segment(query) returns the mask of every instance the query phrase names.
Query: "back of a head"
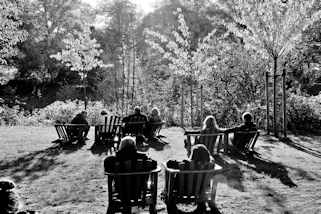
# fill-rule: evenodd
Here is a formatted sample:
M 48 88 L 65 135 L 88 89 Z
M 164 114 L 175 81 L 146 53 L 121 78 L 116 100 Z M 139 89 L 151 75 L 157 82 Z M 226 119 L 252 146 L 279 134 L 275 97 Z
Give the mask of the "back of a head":
M 154 107 L 151 112 L 151 115 L 154 116 L 159 116 L 160 112 L 159 114 L 159 109 L 156 107 Z
M 203 129 L 213 129 L 217 127 L 217 123 L 215 117 L 211 115 L 207 116 L 204 120 L 203 125 Z
M 253 117 L 251 113 L 249 112 L 245 112 L 242 116 L 243 122 L 247 123 L 252 122 Z
M 82 111 L 80 114 L 85 118 L 87 117 L 87 112 L 86 111 Z
M 101 113 L 102 116 L 104 116 L 108 114 L 106 110 L 102 110 Z
M 15 186 L 14 182 L 8 179 L 0 179 L 0 191 L 7 191 L 12 189 L 16 187 Z
M 210 154 L 208 150 L 205 145 L 201 144 L 197 144 L 192 147 L 192 150 L 190 158 L 191 161 L 200 162 L 207 163 L 205 162 L 210 162 Z
M 137 105 L 134 109 L 134 113 L 136 114 L 140 114 L 141 110 L 142 109 L 138 106 Z
M 123 138 L 122 137 L 119 147 L 119 152 L 123 152 L 136 153 L 137 149 L 135 139 L 133 137 L 127 136 Z

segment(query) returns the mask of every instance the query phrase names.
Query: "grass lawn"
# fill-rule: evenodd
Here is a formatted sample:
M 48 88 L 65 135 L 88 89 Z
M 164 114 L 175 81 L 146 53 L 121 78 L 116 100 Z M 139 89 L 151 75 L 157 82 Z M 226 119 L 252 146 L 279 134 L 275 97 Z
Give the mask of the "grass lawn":
M 57 138 L 54 127 L 0 127 L 0 175 L 13 179 L 17 184 L 20 195 L 26 208 L 37 210 L 43 213 L 105 213 L 107 208 L 107 184 L 103 169 L 103 160 L 108 155 L 99 150 L 91 149 L 94 137 L 92 128 L 86 145 L 79 149 L 69 150 L 60 148 L 50 142 Z M 291 136 L 289 141 L 281 142 L 272 137 L 261 136 L 256 146 L 256 150 L 260 155 L 249 160 L 240 157 L 232 156 L 233 164 L 229 172 L 221 176 L 217 191 L 216 203 L 220 213 L 228 214 L 233 213 L 251 213 L 255 214 L 268 213 L 303 213 L 316 214 L 321 212 L 321 137 Z M 156 148 L 151 148 L 146 152 L 160 163 L 170 159 L 185 159 L 186 155 L 183 145 L 183 131 L 178 128 L 163 129 L 161 134 L 168 137 L 164 139 L 171 144 L 162 149 Z M 159 176 L 158 189 L 159 195 L 164 185 L 164 172 L 160 172 Z M 165 204 L 158 198 L 157 210 L 161 213 L 166 213 Z

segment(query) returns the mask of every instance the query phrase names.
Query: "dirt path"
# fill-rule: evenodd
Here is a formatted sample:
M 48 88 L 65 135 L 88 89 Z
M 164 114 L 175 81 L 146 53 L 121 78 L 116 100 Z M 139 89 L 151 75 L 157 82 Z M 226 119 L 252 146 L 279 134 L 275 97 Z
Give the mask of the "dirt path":
M 56 133 L 52 127 L 0 127 L 0 174 L 14 179 L 18 185 L 18 189 L 26 207 L 41 211 L 41 213 L 105 213 L 107 208 L 107 190 L 106 179 L 103 173 L 103 160 L 107 155 L 100 150 L 92 150 L 93 129 L 89 136 L 91 140 L 82 148 L 71 150 L 62 150 L 50 142 L 56 139 Z M 290 136 L 291 141 L 281 142 L 271 137 L 260 137 L 256 147 L 260 156 L 248 160 L 241 157 L 231 157 L 235 163 L 231 171 L 220 178 L 221 182 L 218 187 L 216 201 L 219 211 L 226 214 L 235 213 L 321 213 L 321 141 L 320 137 L 298 137 Z M 186 155 L 183 145 L 183 131 L 178 128 L 169 128 L 160 133 L 168 137 L 163 139 L 170 143 L 169 146 L 149 148 L 146 152 L 160 163 L 164 162 L 169 159 L 185 159 Z M 162 171 L 159 176 L 159 194 L 164 184 L 164 175 Z M 160 213 L 166 213 L 165 206 L 159 199 L 157 207 Z

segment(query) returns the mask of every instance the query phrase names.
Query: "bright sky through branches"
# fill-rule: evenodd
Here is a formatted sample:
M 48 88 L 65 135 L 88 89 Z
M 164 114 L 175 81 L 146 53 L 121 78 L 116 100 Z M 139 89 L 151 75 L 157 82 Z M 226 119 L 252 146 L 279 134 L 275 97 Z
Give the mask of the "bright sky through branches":
M 153 7 L 155 3 L 158 0 L 129 0 L 134 3 L 139 7 L 137 8 L 141 10 L 145 13 L 143 14 L 146 14 L 153 11 L 154 7 Z M 87 3 L 88 3 L 94 7 L 98 4 L 99 0 L 81 0 L 83 1 Z

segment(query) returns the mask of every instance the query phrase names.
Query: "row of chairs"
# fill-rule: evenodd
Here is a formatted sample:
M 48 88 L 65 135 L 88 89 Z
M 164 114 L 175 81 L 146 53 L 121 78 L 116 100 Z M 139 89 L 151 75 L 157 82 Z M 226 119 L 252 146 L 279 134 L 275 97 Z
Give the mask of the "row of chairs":
M 254 151 L 254 147 L 260 134 L 260 131 L 238 131 L 233 133 L 234 136 L 232 142 L 232 147 L 229 143 L 229 137 L 227 133 L 207 134 L 200 134 L 199 132 L 187 131 L 185 133 L 186 138 L 185 141 L 185 147 L 187 151 L 188 155 L 189 155 L 191 151 L 191 147 L 195 144 L 199 143 L 200 144 L 204 144 L 210 152 L 212 156 L 216 155 L 222 150 L 227 153 L 229 150 L 236 150 L 242 152 L 248 153 Z
M 95 128 L 95 143 L 101 144 L 105 144 L 108 148 L 113 147 L 118 144 L 122 136 L 136 136 L 144 134 L 144 130 L 147 126 L 147 122 L 135 121 L 127 122 L 124 127 L 122 123 L 122 118 L 118 116 L 110 116 L 105 118 L 104 124 L 96 125 Z M 55 128 L 58 135 L 59 140 L 63 143 L 68 143 L 72 142 L 76 140 L 77 136 L 72 136 L 70 132 L 68 132 L 69 127 L 76 127 L 80 129 L 88 125 L 76 124 L 55 124 Z M 151 136 L 147 137 L 155 138 L 159 138 L 160 136 L 159 134 L 162 127 L 165 123 L 163 121 L 159 122 L 148 123 L 149 128 Z
M 109 149 L 114 146 L 119 144 L 121 137 L 128 136 L 137 136 L 146 134 L 146 126 L 149 129 L 147 138 L 159 138 L 160 136 L 159 134 L 162 127 L 165 123 L 163 121 L 157 122 L 151 122 L 153 123 L 142 121 L 130 121 L 123 124 L 120 116 L 110 116 L 105 118 L 105 123 L 100 125 L 95 125 L 95 143 L 102 143 L 106 145 Z
M 159 166 L 154 170 L 147 172 L 143 170 L 149 160 L 138 160 L 133 166 L 132 161 L 126 161 L 125 163 L 119 164 L 119 171 L 123 170 L 127 173 L 110 173 L 106 172 L 108 183 L 108 193 L 109 203 L 107 211 L 107 214 L 118 212 L 125 213 L 131 213 L 132 207 L 142 207 L 149 206 L 150 213 L 156 213 L 157 193 L 158 173 L 162 170 Z M 190 162 L 187 167 L 183 162 L 181 163 L 178 170 L 169 168 L 168 169 L 164 163 L 165 173 L 165 187 L 163 195 L 163 198 L 167 206 L 168 213 L 177 213 L 177 204 L 187 204 L 196 203 L 194 204 L 208 203 L 210 208 L 215 208 L 215 199 L 217 184 L 217 180 L 216 175 L 220 174 L 224 172 L 223 168 L 218 165 L 199 166 L 198 163 Z M 136 172 L 132 172 L 134 167 Z

